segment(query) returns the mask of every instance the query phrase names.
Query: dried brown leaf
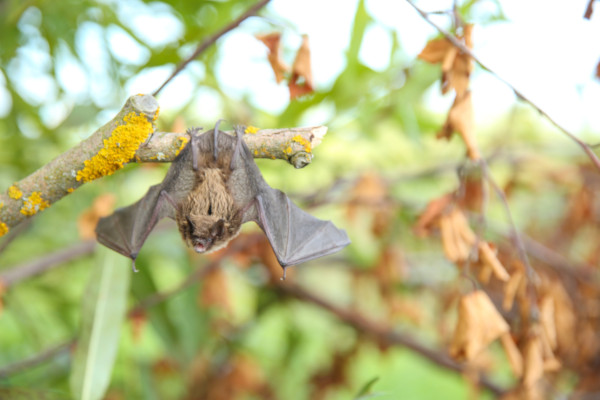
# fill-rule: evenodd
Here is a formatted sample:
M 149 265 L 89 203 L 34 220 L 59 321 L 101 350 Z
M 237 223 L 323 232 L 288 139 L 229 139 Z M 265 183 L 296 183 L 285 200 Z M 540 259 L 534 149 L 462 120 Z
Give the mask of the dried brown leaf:
M 494 275 L 498 280 L 506 282 L 510 279 L 510 276 L 504 267 L 500 262 L 497 257 L 495 252 L 490 246 L 488 242 L 480 241 L 478 245 L 479 249 L 480 258 L 483 263 L 490 266 L 494 273 Z
M 428 42 L 425 47 L 417 57 L 425 61 L 433 64 L 442 62 L 446 58 L 446 54 L 454 47 L 446 38 L 442 38 L 438 39 L 435 39 Z
M 115 196 L 109 193 L 98 196 L 94 201 L 91 207 L 89 208 L 80 215 L 78 219 L 78 226 L 79 234 L 82 239 L 94 239 L 96 236 L 95 229 L 99 219 L 108 215 L 112 212 L 115 202 Z
M 428 235 L 432 226 L 436 225 L 438 219 L 452 202 L 454 195 L 450 193 L 430 201 L 423 212 L 420 216 L 414 228 L 413 228 L 416 235 L 423 237 Z
M 498 338 L 504 333 L 509 332 L 509 326 L 499 313 L 485 292 L 479 290 L 464 296 L 460 299 L 457 324 L 453 339 L 450 348 L 450 354 L 455 358 L 460 360 L 464 359 L 471 360 L 488 346 L 493 341 Z
M 474 132 L 474 124 L 472 98 L 469 90 L 464 95 L 456 97 L 454 102 L 448 114 L 446 121 L 437 137 L 449 139 L 454 132 L 458 132 L 461 136 L 466 145 L 469 158 L 477 161 L 481 158 L 476 142 Z
M 280 45 L 281 33 L 277 32 L 271 34 L 263 35 L 257 35 L 256 38 L 265 44 L 268 49 L 268 60 L 274 72 L 277 83 L 280 83 L 284 78 L 284 74 L 289 71 L 289 67 L 282 59 L 280 53 Z
M 514 375 L 517 377 L 521 377 L 523 373 L 523 358 L 514 341 L 510 333 L 506 332 L 501 335 L 500 339 Z
M 314 90 L 311 63 L 311 57 L 308 36 L 304 34 L 302 44 L 298 51 L 292 67 L 292 75 L 288 84 L 290 92 L 290 99 L 294 99 L 305 94 L 312 93 Z M 301 77 L 304 82 L 300 83 Z

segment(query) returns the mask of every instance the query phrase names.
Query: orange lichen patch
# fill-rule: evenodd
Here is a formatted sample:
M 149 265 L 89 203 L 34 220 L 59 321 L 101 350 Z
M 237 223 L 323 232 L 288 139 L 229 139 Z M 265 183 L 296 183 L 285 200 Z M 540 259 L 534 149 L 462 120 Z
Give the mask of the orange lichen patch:
M 157 107 L 157 109 L 152 119 L 152 121 L 156 121 L 159 115 L 160 109 L 160 107 Z
M 292 140 L 293 141 L 300 144 L 305 147 L 304 148 L 305 152 L 310 153 L 311 153 L 312 150 L 310 141 L 306 140 L 305 138 L 300 135 L 297 135 L 293 137 Z
M 38 212 L 50 207 L 50 203 L 43 199 L 40 192 L 33 192 L 30 196 L 25 198 L 24 204 L 20 211 L 23 214 L 27 216 L 33 216 Z
M 293 150 L 292 149 L 289 145 L 285 150 L 284 148 L 284 153 L 289 155 L 290 154 L 291 154 Z
M 244 132 L 244 133 L 249 134 L 256 134 L 260 129 L 256 127 L 252 126 L 247 126 Z
M 185 147 L 189 141 L 189 137 L 185 136 L 182 136 L 178 137 L 179 141 L 180 141 L 180 145 L 176 152 L 176 155 L 178 155 Z
M 134 111 L 124 117 L 125 124 L 115 128 L 110 138 L 104 140 L 104 147 L 94 156 L 84 162 L 84 168 L 77 172 L 76 179 L 79 181 L 88 182 L 104 176 L 110 175 L 121 168 L 133 158 L 137 149 L 148 137 L 153 130 L 152 123 L 148 121 L 144 113 L 136 114 Z
M 0 236 L 2 236 L 9 232 L 9 227 L 3 222 L 0 222 Z
M 22 193 L 15 185 L 11 185 L 13 186 L 9 187 L 8 192 L 9 197 L 16 200 L 21 198 L 22 197 Z

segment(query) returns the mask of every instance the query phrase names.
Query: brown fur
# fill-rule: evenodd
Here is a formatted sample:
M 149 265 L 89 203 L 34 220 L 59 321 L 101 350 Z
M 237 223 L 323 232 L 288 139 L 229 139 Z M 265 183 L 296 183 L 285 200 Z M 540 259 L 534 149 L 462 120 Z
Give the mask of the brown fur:
M 201 168 L 198 172 L 198 181 L 195 187 L 180 205 L 177 211 L 176 220 L 183 238 L 193 248 L 195 239 L 212 239 L 211 244 L 207 250 L 215 250 L 222 247 L 240 231 L 242 216 L 226 186 L 228 176 L 222 171 L 228 171 L 229 167 L 221 169 L 216 165 L 211 168 Z M 216 229 L 220 220 L 224 220 L 222 229 Z

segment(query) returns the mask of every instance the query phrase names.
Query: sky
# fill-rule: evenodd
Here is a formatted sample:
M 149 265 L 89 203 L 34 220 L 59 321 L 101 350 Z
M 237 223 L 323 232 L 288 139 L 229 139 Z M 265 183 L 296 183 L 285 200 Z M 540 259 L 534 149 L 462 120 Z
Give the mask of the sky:
M 566 128 L 576 133 L 583 131 L 597 132 L 600 140 L 600 81 L 593 76 L 600 56 L 600 6 L 590 21 L 582 19 L 588 0 L 520 0 L 500 0 L 507 20 L 475 27 L 473 52 L 489 67 L 529 98 Z M 247 20 L 240 27 L 218 41 L 220 63 L 217 77 L 225 91 L 233 97 L 247 96 L 254 105 L 275 114 L 285 109 L 290 99 L 286 84 L 276 84 L 266 58 L 266 48 L 253 35 L 278 29 L 283 32 L 283 45 L 287 50 L 299 48 L 302 34 L 309 34 L 314 78 L 317 90 L 329 88 L 344 67 L 344 53 L 348 45 L 353 19 L 357 4 L 357 0 L 306 0 L 299 2 L 284 0 L 272 0 L 267 7 L 270 18 L 254 17 Z M 366 0 L 366 9 L 377 22 L 368 28 L 360 53 L 361 62 L 375 70 L 384 70 L 390 63 L 389 55 L 393 34 L 398 37 L 404 54 L 400 69 L 412 64 L 425 43 L 438 33 L 404 0 Z M 78 45 L 92 73 L 87 75 L 77 63 L 65 59 L 59 66 L 62 87 L 75 99 L 83 94 L 85 88 L 91 88 L 100 103 L 110 87 L 102 75 L 102 67 L 106 56 L 96 51 L 102 34 L 97 26 L 91 24 L 80 27 Z M 136 0 L 114 2 L 123 15 L 132 15 L 130 25 L 147 43 L 160 44 L 178 38 L 183 29 L 168 8 L 158 3 L 142 5 Z M 193 63 L 165 88 L 159 99 L 163 110 L 176 109 L 193 96 L 204 108 L 205 117 L 218 116 L 221 109 L 220 98 L 210 89 L 192 90 L 193 82 L 203 77 L 204 71 L 201 63 Z M 500 116 L 514 105 L 516 99 L 512 90 L 490 73 L 476 67 L 471 84 L 474 102 L 476 123 Z M 147 52 L 116 28 L 108 28 L 108 40 L 112 54 L 126 63 L 143 65 L 148 56 Z M 172 70 L 172 65 L 148 71 L 131 79 L 125 87 L 129 93 L 150 93 Z M 21 67 L 13 72 L 22 77 L 21 92 L 38 95 L 45 90 L 51 97 L 52 87 L 44 76 Z M 427 95 L 428 105 L 435 111 L 446 113 L 453 99 L 451 95 L 441 96 L 438 86 L 434 85 Z M 452 4 L 450 0 L 429 0 L 416 3 L 427 11 L 449 10 Z M 53 102 L 44 113 L 58 120 L 69 112 L 69 105 Z M 474 9 L 481 15 L 495 11 L 496 6 L 493 0 L 480 0 Z M 0 73 L 0 116 L 10 110 L 10 102 L 1 86 L 4 77 Z M 37 63 L 47 62 L 42 54 L 34 48 L 28 53 Z M 313 125 L 323 123 L 329 115 L 311 115 L 315 119 L 306 123 Z M 437 15 L 432 18 L 443 27 L 448 27 L 448 17 Z M 192 45 L 179 49 L 182 56 L 194 50 Z M 289 64 L 293 62 L 293 50 L 283 54 Z M 100 118 L 110 119 L 115 110 L 107 110 Z M 239 62 L 244 62 L 244 69 L 239 68 Z

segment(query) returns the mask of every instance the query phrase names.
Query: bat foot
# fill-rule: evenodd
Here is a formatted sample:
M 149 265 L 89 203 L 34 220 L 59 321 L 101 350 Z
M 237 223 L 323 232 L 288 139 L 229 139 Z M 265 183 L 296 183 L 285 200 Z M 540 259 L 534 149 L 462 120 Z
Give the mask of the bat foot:
M 199 131 L 203 129 L 202 127 L 191 127 L 186 130 L 186 135 L 187 133 L 190 137 L 190 138 L 198 134 Z
M 280 279 L 281 281 L 285 281 L 286 279 L 286 273 L 287 267 L 283 267 L 283 275 Z

